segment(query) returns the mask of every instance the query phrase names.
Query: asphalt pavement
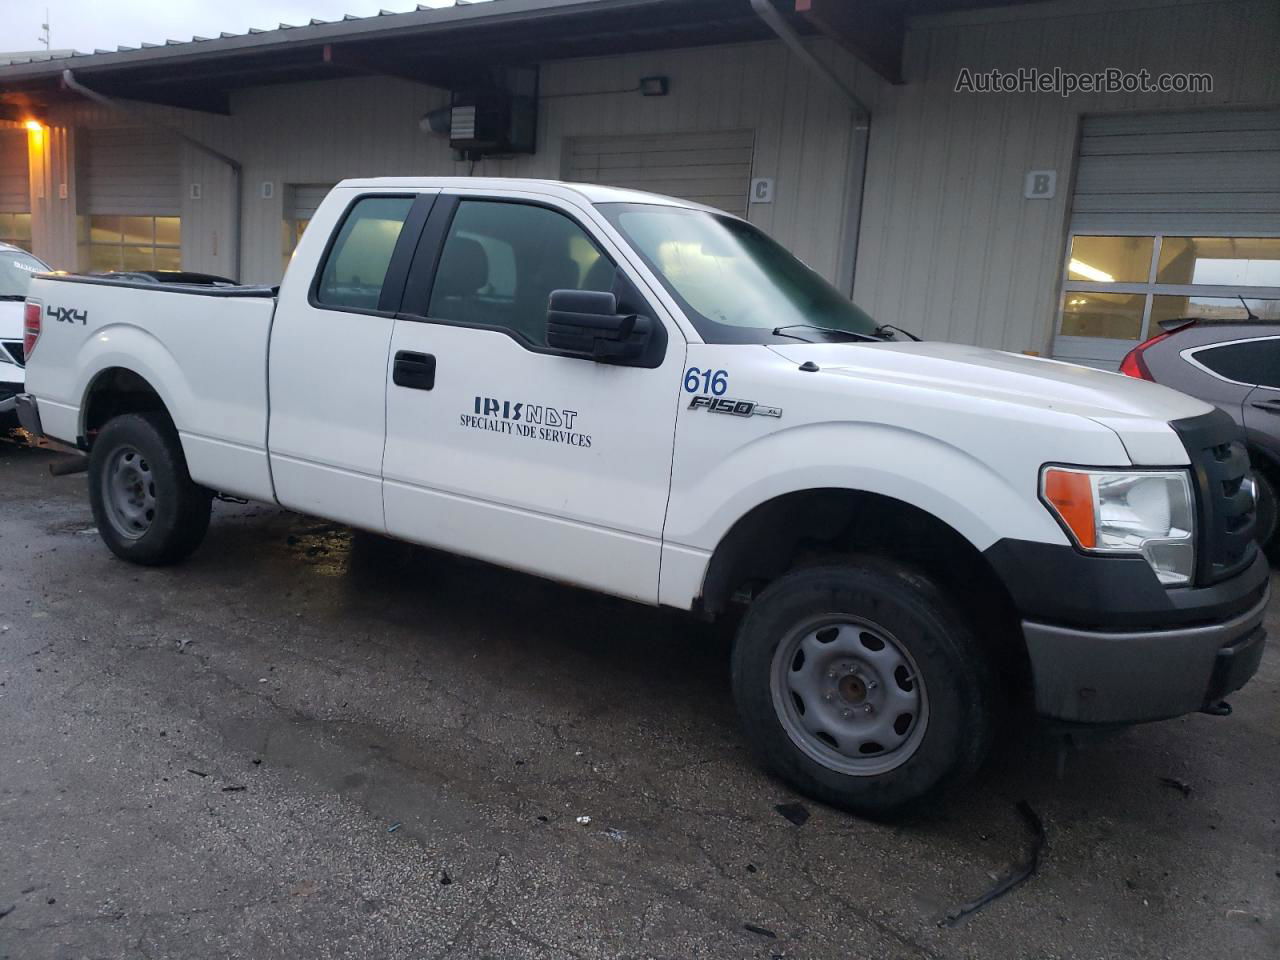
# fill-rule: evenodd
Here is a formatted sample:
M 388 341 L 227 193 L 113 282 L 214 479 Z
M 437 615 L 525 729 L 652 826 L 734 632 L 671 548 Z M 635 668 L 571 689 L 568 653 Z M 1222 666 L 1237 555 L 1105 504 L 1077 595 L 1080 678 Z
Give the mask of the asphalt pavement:
M 693 620 L 398 543 L 265 506 L 216 504 L 208 541 L 185 565 L 150 571 L 118 562 L 96 537 L 81 476 L 49 477 L 50 451 L 0 442 L 0 959 L 169 958 L 722 958 L 1277 958 L 1280 950 L 1280 647 L 1274 643 L 1228 719 L 1200 715 L 1139 727 L 1064 754 L 1046 737 L 1015 731 L 976 782 L 926 818 L 892 825 L 868 823 L 803 799 L 755 767 L 738 730 L 728 684 L 726 631 Z M 1039 815 L 1047 838 L 1036 873 L 1025 883 L 953 927 L 939 922 L 1026 860 L 1033 841 L 1018 801 Z M 1273 601 L 1268 630 L 1280 637 L 1280 602 Z

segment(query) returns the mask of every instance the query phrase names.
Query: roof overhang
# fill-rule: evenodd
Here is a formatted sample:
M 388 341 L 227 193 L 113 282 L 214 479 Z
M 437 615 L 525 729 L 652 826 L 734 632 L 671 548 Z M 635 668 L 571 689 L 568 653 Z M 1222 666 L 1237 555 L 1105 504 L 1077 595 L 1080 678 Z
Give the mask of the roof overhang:
M 747 0 L 493 0 L 485 2 L 325 21 L 236 34 L 49 57 L 0 65 L 0 99 L 29 109 L 74 96 L 60 84 L 63 71 L 70 68 L 83 84 L 107 96 L 228 114 L 233 91 L 250 87 L 373 74 L 396 76 L 452 90 L 482 81 L 493 66 L 529 65 L 553 60 L 767 39 L 773 36 Z M 902 82 L 902 40 L 910 16 L 984 6 L 1001 6 L 1034 0 L 770 0 L 800 35 L 831 35 L 889 82 Z

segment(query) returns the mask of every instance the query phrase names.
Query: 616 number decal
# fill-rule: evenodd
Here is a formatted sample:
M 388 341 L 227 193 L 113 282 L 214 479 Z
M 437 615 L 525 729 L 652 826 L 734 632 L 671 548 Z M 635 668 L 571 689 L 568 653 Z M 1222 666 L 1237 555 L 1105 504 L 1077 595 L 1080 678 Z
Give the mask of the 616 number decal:
M 695 366 L 686 371 L 684 381 L 685 392 L 710 394 L 718 397 L 724 395 L 728 389 L 728 375 L 726 370 L 703 370 Z

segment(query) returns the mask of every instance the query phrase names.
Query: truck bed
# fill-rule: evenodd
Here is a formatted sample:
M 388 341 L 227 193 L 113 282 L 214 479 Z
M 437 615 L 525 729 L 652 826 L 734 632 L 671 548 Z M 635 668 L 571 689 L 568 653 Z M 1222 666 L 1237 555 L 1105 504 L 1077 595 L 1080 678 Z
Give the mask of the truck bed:
M 178 429 L 192 478 L 216 490 L 271 501 L 273 495 L 266 455 L 268 342 L 275 305 L 275 288 L 139 282 L 101 277 L 41 275 L 33 279 L 28 298 L 42 303 L 41 333 L 34 351 L 41 361 L 29 368 L 27 389 L 40 396 L 44 430 L 67 444 L 81 442 L 90 426 L 91 411 L 85 409 L 94 384 L 118 366 L 137 372 L 161 396 Z

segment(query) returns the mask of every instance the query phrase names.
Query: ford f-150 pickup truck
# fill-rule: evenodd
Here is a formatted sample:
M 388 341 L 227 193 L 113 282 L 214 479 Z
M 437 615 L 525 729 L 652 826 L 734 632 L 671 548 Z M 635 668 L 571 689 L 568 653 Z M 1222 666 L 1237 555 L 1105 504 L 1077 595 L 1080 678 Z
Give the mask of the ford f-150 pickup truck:
M 808 795 L 870 816 L 928 802 L 978 767 L 1001 719 L 1021 709 L 1067 724 L 1111 726 L 1228 708 L 1222 700 L 1255 673 L 1263 648 L 1270 573 L 1254 541 L 1252 480 L 1238 428 L 1212 406 L 1149 382 L 1041 359 L 952 344 L 915 341 L 875 321 L 756 227 L 711 208 L 628 190 L 527 180 L 371 179 L 342 182 L 319 207 L 278 289 L 40 276 L 25 307 L 27 390 L 17 404 L 25 427 L 85 450 L 92 507 L 103 540 L 118 556 L 144 565 L 179 561 L 201 543 L 215 493 L 261 501 L 645 603 L 738 618 L 730 682 L 751 745 L 770 768 Z

